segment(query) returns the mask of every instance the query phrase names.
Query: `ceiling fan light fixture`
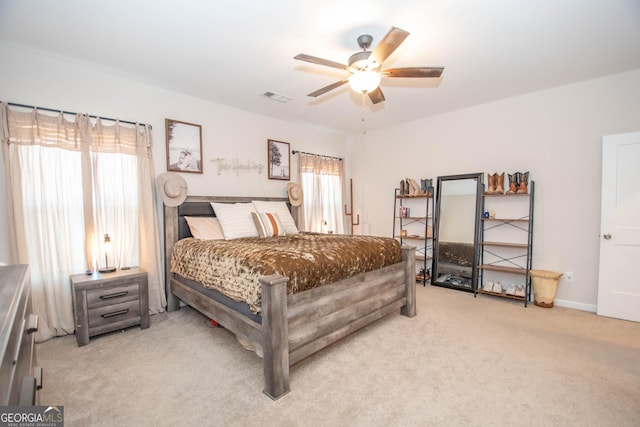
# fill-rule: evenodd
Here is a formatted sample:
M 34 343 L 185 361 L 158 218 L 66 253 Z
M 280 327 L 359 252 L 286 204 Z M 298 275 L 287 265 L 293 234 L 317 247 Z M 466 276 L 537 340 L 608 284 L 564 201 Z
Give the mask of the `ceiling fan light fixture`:
M 349 79 L 349 84 L 351 88 L 355 91 L 359 93 L 368 93 L 373 91 L 379 86 L 381 79 L 380 73 L 372 71 L 358 71 L 353 74 Z
M 350 56 L 348 65 L 333 61 L 305 54 L 297 54 L 294 59 L 300 60 L 337 69 L 349 71 L 352 75 L 307 94 L 308 96 L 317 97 L 348 83 L 355 92 L 362 94 L 367 94 L 370 101 L 375 105 L 386 100 L 379 85 L 382 77 L 389 78 L 439 78 L 443 71 L 444 67 L 417 67 L 383 68 L 383 63 L 403 42 L 410 33 L 397 27 L 392 27 L 373 50 L 368 50 L 371 46 L 373 39 L 370 35 L 361 35 L 357 41 L 362 50 Z M 363 96 L 363 100 L 367 98 Z

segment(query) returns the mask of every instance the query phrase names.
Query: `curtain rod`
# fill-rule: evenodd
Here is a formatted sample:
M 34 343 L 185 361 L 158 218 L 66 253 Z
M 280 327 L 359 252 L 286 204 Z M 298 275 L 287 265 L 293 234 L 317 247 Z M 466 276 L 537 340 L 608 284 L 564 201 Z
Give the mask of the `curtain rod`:
M 292 153 L 295 154 L 299 153 L 304 154 L 322 157 L 326 158 L 335 159 L 342 161 L 343 159 L 343 158 L 325 155 L 318 154 L 312 153 L 304 152 L 297 150 L 293 150 Z
M 28 108 L 53 112 L 66 114 L 71 115 L 77 115 L 78 113 L 56 109 L 35 106 L 10 102 L 7 102 L 8 105 L 18 107 Z M 103 120 L 114 121 L 120 121 L 118 122 L 134 125 L 138 123 L 130 121 L 117 119 L 92 115 L 88 115 L 88 117 L 96 119 L 99 118 Z M 151 125 L 147 125 L 151 129 Z

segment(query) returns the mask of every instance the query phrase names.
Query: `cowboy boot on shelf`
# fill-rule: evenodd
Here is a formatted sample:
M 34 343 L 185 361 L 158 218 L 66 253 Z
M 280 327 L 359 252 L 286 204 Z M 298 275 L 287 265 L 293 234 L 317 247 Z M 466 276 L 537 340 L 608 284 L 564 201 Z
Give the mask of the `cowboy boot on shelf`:
M 485 194 L 491 195 L 489 194 L 494 194 L 495 189 L 495 185 L 496 179 L 494 175 L 487 173 L 488 179 L 487 190 L 486 188 Z
M 420 195 L 424 195 L 423 194 L 421 190 L 421 185 L 417 181 L 412 179 L 412 181 L 414 185 L 415 190 L 415 194 L 416 196 Z
M 432 184 L 432 179 L 421 179 L 421 192 L 429 197 L 433 197 Z
M 505 190 L 504 189 L 504 177 L 505 173 L 503 171 L 503 173 L 499 175 L 496 172 L 494 184 L 495 184 L 495 189 L 493 194 L 496 194 L 503 195 Z
M 416 196 L 420 195 L 420 188 L 415 180 L 411 179 L 412 178 L 407 178 L 406 181 L 408 182 L 410 189 L 409 196 Z
M 405 196 L 411 196 L 413 190 L 410 184 L 410 183 L 409 179 L 405 179 L 405 187 L 406 191 Z
M 515 172 L 517 173 L 509 174 L 508 175 L 509 184 L 509 188 L 506 193 L 507 194 L 515 194 L 518 188 L 518 182 L 517 177 L 519 173 Z
M 520 173 L 520 176 L 518 188 L 516 192 L 518 194 L 527 194 L 528 192 L 528 179 L 529 173 L 528 171 L 524 173 Z
M 407 187 L 405 180 L 401 180 L 400 183 L 400 196 L 404 196 L 408 194 Z

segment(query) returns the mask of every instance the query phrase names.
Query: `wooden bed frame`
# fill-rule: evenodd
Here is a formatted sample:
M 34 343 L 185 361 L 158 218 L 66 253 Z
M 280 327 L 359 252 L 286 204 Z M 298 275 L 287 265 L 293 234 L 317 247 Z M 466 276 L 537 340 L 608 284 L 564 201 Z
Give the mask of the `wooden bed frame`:
M 238 312 L 200 293 L 189 286 L 178 276 L 170 272 L 171 251 L 175 242 L 186 235 L 188 228 L 183 216 L 215 216 L 209 202 L 248 202 L 252 200 L 289 201 L 285 198 L 215 197 L 189 196 L 184 204 L 178 207 L 164 207 L 166 288 L 168 305 L 167 311 L 179 310 L 179 300 L 218 322 L 232 332 L 250 342 L 263 354 L 265 393 L 274 400 L 289 392 L 289 370 L 290 366 L 359 329 L 397 310 L 404 316 L 411 317 L 416 316 L 415 281 L 415 250 L 411 247 L 402 247 L 402 262 L 327 285 L 292 295 L 287 295 L 287 277 L 275 275 L 260 278 L 261 288 L 261 324 Z

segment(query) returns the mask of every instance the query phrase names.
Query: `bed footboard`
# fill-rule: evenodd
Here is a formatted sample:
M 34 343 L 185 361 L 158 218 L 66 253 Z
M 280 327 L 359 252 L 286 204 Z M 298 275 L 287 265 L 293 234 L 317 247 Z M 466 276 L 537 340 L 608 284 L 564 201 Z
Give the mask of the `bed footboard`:
M 370 272 L 364 273 L 336 283 L 316 288 L 297 294 L 287 296 L 286 290 L 287 278 L 280 276 L 268 276 L 260 279 L 262 296 L 262 326 L 265 386 L 264 393 L 275 400 L 289 392 L 289 367 L 303 359 L 379 319 L 399 310 L 403 316 L 412 317 L 416 315 L 415 266 L 415 249 L 408 247 L 402 247 L 403 262 Z

